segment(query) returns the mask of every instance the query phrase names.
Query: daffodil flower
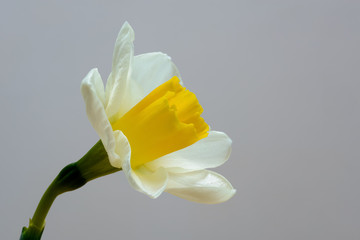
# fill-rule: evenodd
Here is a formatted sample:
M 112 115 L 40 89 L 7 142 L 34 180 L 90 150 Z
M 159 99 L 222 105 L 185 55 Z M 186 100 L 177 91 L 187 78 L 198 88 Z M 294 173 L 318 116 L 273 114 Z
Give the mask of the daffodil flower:
M 203 110 L 195 95 L 184 87 L 179 73 L 175 65 L 167 55 L 159 52 L 150 53 L 134 56 L 133 46 L 134 36 L 133 28 L 126 22 L 121 29 L 117 38 L 113 57 L 112 70 L 105 89 L 99 73 L 97 69 L 92 69 L 82 81 L 81 90 L 86 106 L 86 112 L 91 123 L 98 134 L 100 139 L 81 159 L 64 167 L 49 186 L 43 195 L 36 209 L 28 227 L 23 227 L 20 240 L 40 240 L 44 230 L 46 217 L 55 199 L 61 194 L 78 189 L 92 180 L 122 170 L 133 188 L 153 198 L 157 197 L 165 191 L 185 199 L 201 203 L 218 203 L 228 200 L 234 195 L 235 191 L 229 182 L 222 176 L 207 169 L 219 166 L 228 160 L 231 150 L 231 140 L 225 133 L 212 131 L 201 116 Z
M 114 167 L 123 170 L 131 186 L 135 189 L 153 198 L 157 197 L 164 191 L 185 199 L 202 203 L 217 203 L 229 200 L 236 192 L 229 182 L 222 175 L 206 169 L 220 166 L 229 158 L 231 150 L 231 140 L 225 133 L 209 130 L 209 127 L 200 115 L 203 110 L 195 95 L 184 87 L 178 70 L 175 65 L 167 55 L 159 52 L 148 53 L 135 56 L 133 48 L 134 32 L 129 24 L 125 23 L 121 29 L 116 40 L 111 73 L 104 88 L 102 79 L 97 69 L 92 69 L 83 80 L 81 86 L 81 92 L 85 102 L 87 115 L 92 125 L 99 136 L 107 153 L 110 164 Z

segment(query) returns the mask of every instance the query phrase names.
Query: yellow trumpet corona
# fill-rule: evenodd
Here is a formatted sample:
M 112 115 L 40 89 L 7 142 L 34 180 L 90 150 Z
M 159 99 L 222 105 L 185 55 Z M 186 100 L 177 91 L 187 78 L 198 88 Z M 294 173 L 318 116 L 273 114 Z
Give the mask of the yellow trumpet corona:
M 121 130 L 127 138 L 131 147 L 131 167 L 136 168 L 148 162 L 191 145 L 199 140 L 208 136 L 209 127 L 200 115 L 203 110 L 196 97 L 195 94 L 180 85 L 180 81 L 176 76 L 159 86 L 144 98 L 122 117 L 112 124 L 113 130 Z

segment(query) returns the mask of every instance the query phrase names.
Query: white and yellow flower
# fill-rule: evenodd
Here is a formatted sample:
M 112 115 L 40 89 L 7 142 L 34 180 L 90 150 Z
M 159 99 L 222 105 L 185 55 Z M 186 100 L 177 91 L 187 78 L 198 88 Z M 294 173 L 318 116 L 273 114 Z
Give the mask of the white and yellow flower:
M 86 110 L 89 120 L 99 136 L 108 155 L 110 163 L 113 167 L 122 168 L 131 186 L 153 198 L 157 197 L 164 191 L 189 200 L 202 203 L 219 203 L 227 200 L 234 195 L 235 191 L 229 182 L 223 176 L 205 169 L 216 167 L 223 164 L 229 157 L 231 150 L 231 139 L 223 132 L 209 131 L 209 127 L 200 115 L 203 110 L 195 95 L 183 87 L 179 73 L 175 65 L 167 55 L 159 52 L 150 53 L 134 56 L 133 46 L 134 36 L 133 28 L 126 22 L 121 29 L 117 38 L 113 57 L 112 70 L 105 89 L 100 75 L 97 69 L 92 69 L 82 81 L 81 90 L 86 106 Z

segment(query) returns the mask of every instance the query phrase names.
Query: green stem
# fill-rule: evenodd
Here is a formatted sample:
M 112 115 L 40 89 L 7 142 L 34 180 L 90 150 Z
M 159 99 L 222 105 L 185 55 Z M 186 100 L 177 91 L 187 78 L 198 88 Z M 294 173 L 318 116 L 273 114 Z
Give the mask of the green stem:
M 86 184 L 87 180 L 82 177 L 81 173 L 76 164 L 77 163 L 72 163 L 63 168 L 54 180 L 47 189 L 43 195 L 37 207 L 32 219 L 30 219 L 30 223 L 28 228 L 24 227 L 21 235 L 20 240 L 36 240 L 40 239 L 45 226 L 45 219 L 53 203 L 57 196 L 65 192 L 74 190 L 79 188 Z
M 23 227 L 20 240 L 40 240 L 43 231 L 45 226 L 45 219 L 56 197 L 65 192 L 76 190 L 84 185 L 89 181 L 99 177 L 107 175 L 121 170 L 122 169 L 112 167 L 110 163 L 105 149 L 101 141 L 98 141 L 79 161 L 70 164 L 63 168 L 44 193 L 29 224 L 29 228 Z
M 45 219 L 54 201 L 59 194 L 60 193 L 56 190 L 57 188 L 57 183 L 56 178 L 50 185 L 45 192 L 40 201 L 36 209 L 32 219 L 32 224 L 37 227 L 42 229 L 44 227 L 45 223 Z

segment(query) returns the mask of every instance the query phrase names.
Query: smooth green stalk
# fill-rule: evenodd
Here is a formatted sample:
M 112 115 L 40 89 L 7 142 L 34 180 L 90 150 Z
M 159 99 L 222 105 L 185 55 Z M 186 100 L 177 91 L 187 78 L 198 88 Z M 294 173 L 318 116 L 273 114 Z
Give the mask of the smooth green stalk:
M 30 219 L 29 228 L 23 227 L 21 237 L 20 235 L 20 240 L 40 240 L 45 226 L 45 219 L 56 197 L 65 192 L 76 190 L 84 185 L 89 181 L 99 177 L 107 175 L 121 170 L 121 169 L 112 167 L 109 161 L 108 156 L 101 141 L 98 141 L 79 161 L 70 164 L 63 168 L 47 189 L 41 199 L 37 207 L 32 219 Z
M 51 206 L 55 199 L 60 193 L 58 193 L 57 188 L 57 184 L 56 178 L 50 185 L 45 192 L 40 201 L 37 207 L 30 224 L 34 226 L 39 229 L 42 229 L 45 225 L 45 219 L 49 211 Z

